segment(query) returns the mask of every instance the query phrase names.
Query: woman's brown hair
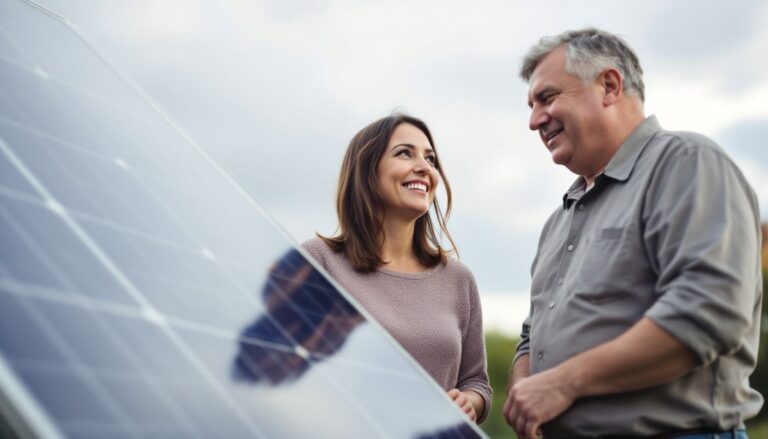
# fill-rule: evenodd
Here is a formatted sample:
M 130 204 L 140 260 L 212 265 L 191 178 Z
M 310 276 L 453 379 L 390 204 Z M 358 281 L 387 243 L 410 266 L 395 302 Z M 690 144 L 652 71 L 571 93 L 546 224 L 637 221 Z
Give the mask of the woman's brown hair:
M 447 207 L 444 213 L 440 210 L 437 197 L 433 201 L 434 215 L 440 231 L 450 242 L 452 251 L 456 251 L 455 245 L 446 227 L 446 222 L 450 214 L 452 199 L 450 186 L 444 174 L 430 131 L 424 122 L 414 117 L 398 113 L 375 121 L 358 132 L 351 140 L 342 163 L 337 193 L 337 212 L 339 223 L 338 234 L 332 238 L 319 235 L 334 252 L 342 252 L 356 269 L 361 272 L 372 272 L 385 263 L 380 256 L 380 237 L 383 225 L 383 203 L 378 188 L 378 164 L 397 126 L 404 123 L 413 125 L 424 133 L 435 152 L 435 167 L 445 187 Z M 424 267 L 433 267 L 440 263 L 446 264 L 449 252 L 441 247 L 430 213 L 428 212 L 416 220 L 413 239 L 413 246 L 417 258 Z

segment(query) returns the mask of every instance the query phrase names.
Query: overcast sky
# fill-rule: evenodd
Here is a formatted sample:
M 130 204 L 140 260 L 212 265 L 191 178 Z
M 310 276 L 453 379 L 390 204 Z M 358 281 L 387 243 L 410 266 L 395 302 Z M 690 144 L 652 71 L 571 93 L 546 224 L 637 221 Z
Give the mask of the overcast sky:
M 698 131 L 716 139 L 741 167 L 760 198 L 763 219 L 768 219 L 768 47 L 768 3 L 757 1 L 498 1 L 313 1 L 301 2 L 232 0 L 203 2 L 188 0 L 96 1 L 37 0 L 73 22 L 104 53 L 117 63 L 196 140 L 245 185 L 298 242 L 311 237 L 315 231 L 333 233 L 335 226 L 334 196 L 341 158 L 351 136 L 364 125 L 397 109 L 410 113 L 428 122 L 454 192 L 454 208 L 449 227 L 460 248 L 462 261 L 474 271 L 482 296 L 490 303 L 504 293 L 516 323 L 526 310 L 530 268 L 541 226 L 575 176 L 555 165 L 536 134 L 528 130 L 527 86 L 517 78 L 517 67 L 527 48 L 542 36 L 591 25 L 623 35 L 638 53 L 645 71 L 646 114 L 656 114 L 665 129 Z M 486 312 L 489 322 L 505 317 Z

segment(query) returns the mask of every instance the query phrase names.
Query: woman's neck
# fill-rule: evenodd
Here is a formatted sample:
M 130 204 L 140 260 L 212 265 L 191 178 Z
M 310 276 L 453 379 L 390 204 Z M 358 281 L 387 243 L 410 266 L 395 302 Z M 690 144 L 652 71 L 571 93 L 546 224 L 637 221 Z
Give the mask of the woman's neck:
M 395 271 L 408 272 L 420 272 L 426 269 L 421 263 L 416 256 L 413 244 L 413 239 L 415 228 L 415 221 L 409 221 L 399 220 L 395 218 L 389 219 L 385 218 L 383 226 L 383 237 L 380 252 L 380 256 L 385 263 L 384 267 Z

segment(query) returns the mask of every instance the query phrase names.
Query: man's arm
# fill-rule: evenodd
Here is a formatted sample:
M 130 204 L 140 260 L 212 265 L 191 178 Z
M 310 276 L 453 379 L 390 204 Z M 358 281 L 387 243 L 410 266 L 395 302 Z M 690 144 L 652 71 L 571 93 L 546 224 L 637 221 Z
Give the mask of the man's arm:
M 511 371 L 512 381 L 504 411 L 507 419 L 521 438 L 536 438 L 540 425 L 563 413 L 577 398 L 612 393 L 620 393 L 654 386 L 672 381 L 683 375 L 696 366 L 696 359 L 693 353 L 649 318 L 643 318 L 625 333 L 618 337 L 573 357 L 556 367 L 529 377 L 515 380 L 516 370 Z M 525 365 L 520 364 L 520 375 L 528 365 L 527 360 Z
M 529 354 L 524 354 L 517 359 L 512 366 L 509 372 L 507 391 L 509 391 L 512 387 L 516 383 L 524 378 L 527 378 L 530 374 Z
M 521 432 L 517 430 L 514 419 L 509 416 L 512 405 L 514 402 L 514 395 L 512 391 L 516 383 L 526 378 L 530 375 L 530 355 L 527 353 L 518 357 L 516 361 L 513 364 L 509 372 L 507 388 L 507 395 L 503 409 L 503 412 L 510 426 L 512 426 L 515 430 L 518 436 L 522 436 Z

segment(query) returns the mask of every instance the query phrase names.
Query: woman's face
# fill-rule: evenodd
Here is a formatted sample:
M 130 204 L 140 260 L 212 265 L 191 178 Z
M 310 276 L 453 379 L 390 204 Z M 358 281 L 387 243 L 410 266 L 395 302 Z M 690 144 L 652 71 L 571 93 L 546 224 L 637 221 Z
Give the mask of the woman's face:
M 396 127 L 379 162 L 377 170 L 378 176 L 378 188 L 383 200 L 385 215 L 389 217 L 393 215 L 404 217 L 414 220 L 427 213 L 435 195 L 439 180 L 439 175 L 435 166 L 436 162 L 436 155 L 426 135 L 419 128 L 407 123 L 402 123 Z

